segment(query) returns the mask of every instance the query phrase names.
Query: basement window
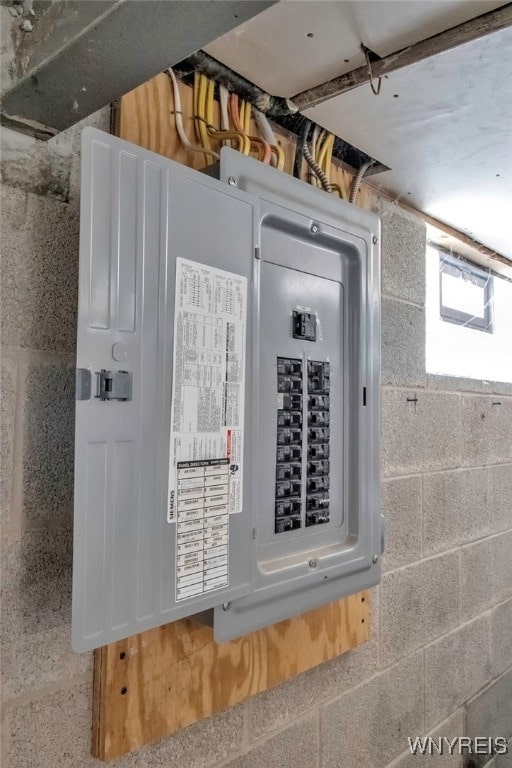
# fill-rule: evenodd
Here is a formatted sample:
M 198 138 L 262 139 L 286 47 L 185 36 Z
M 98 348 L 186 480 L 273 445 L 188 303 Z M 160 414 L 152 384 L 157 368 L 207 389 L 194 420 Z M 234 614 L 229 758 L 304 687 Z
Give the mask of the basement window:
M 512 282 L 482 269 L 472 263 L 431 244 L 427 246 L 426 271 L 427 282 L 426 301 L 426 367 L 428 373 L 478 379 L 490 381 L 512 381 Z
M 440 295 L 439 299 L 441 319 L 446 322 L 454 323 L 463 327 L 471 328 L 492 333 L 493 329 L 492 310 L 493 290 L 493 276 L 470 264 L 456 259 L 439 251 Z

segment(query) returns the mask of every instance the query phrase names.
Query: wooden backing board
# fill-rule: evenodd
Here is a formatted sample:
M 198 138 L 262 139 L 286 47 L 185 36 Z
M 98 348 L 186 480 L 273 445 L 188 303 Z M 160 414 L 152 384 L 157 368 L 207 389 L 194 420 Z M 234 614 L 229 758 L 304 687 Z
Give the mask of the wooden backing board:
M 363 592 L 274 625 L 228 643 L 218 644 L 214 642 L 212 629 L 201 625 L 191 619 L 182 620 L 103 647 L 95 652 L 93 711 L 92 752 L 95 757 L 109 761 L 212 715 L 335 657 L 368 640 L 369 632 L 369 594 Z M 204 167 L 204 155 L 183 150 L 176 135 L 172 115 L 173 104 L 169 78 L 162 74 L 123 97 L 118 111 L 117 133 L 122 138 L 195 168 Z M 181 85 L 183 118 L 189 137 L 193 137 L 190 88 Z M 286 155 L 286 171 L 290 171 L 293 162 L 294 144 L 292 139 L 280 133 L 279 141 Z M 333 166 L 332 178 L 348 192 L 352 175 L 339 166 Z M 360 194 L 361 204 L 369 204 L 369 192 L 363 188 Z

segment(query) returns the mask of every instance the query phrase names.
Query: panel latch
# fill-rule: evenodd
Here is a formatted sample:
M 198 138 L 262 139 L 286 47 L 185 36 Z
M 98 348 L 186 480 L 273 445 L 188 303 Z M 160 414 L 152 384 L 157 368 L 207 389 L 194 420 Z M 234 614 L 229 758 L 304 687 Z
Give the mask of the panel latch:
M 97 390 L 96 397 L 104 401 L 109 400 L 128 401 L 132 399 L 132 373 L 125 371 L 111 371 L 103 369 L 96 373 L 97 381 Z

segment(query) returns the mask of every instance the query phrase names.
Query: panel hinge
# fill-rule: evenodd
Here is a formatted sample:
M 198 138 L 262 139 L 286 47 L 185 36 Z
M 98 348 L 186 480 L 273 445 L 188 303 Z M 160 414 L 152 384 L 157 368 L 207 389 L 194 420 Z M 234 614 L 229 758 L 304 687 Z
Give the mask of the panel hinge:
M 108 400 L 128 401 L 132 399 L 132 373 L 125 371 L 111 371 L 103 369 L 96 373 L 97 381 L 97 390 L 96 397 L 103 401 Z
M 255 248 L 255 259 L 260 260 L 261 260 L 261 248 L 257 246 Z
M 76 395 L 76 399 L 80 401 L 89 400 L 91 396 L 91 373 L 89 369 L 81 368 L 76 369 L 76 384 L 75 389 Z

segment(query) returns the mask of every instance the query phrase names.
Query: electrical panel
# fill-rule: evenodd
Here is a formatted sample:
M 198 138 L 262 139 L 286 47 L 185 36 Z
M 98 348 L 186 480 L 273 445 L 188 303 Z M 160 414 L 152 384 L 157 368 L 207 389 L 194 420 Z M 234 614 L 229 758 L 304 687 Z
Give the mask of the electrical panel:
M 230 149 L 222 149 L 220 162 L 202 174 L 97 130 L 87 128 L 83 134 L 77 373 L 73 603 L 73 647 L 83 651 L 192 614 L 213 625 L 216 640 L 224 641 L 378 583 L 383 530 L 379 499 L 380 231 L 379 218 Z

